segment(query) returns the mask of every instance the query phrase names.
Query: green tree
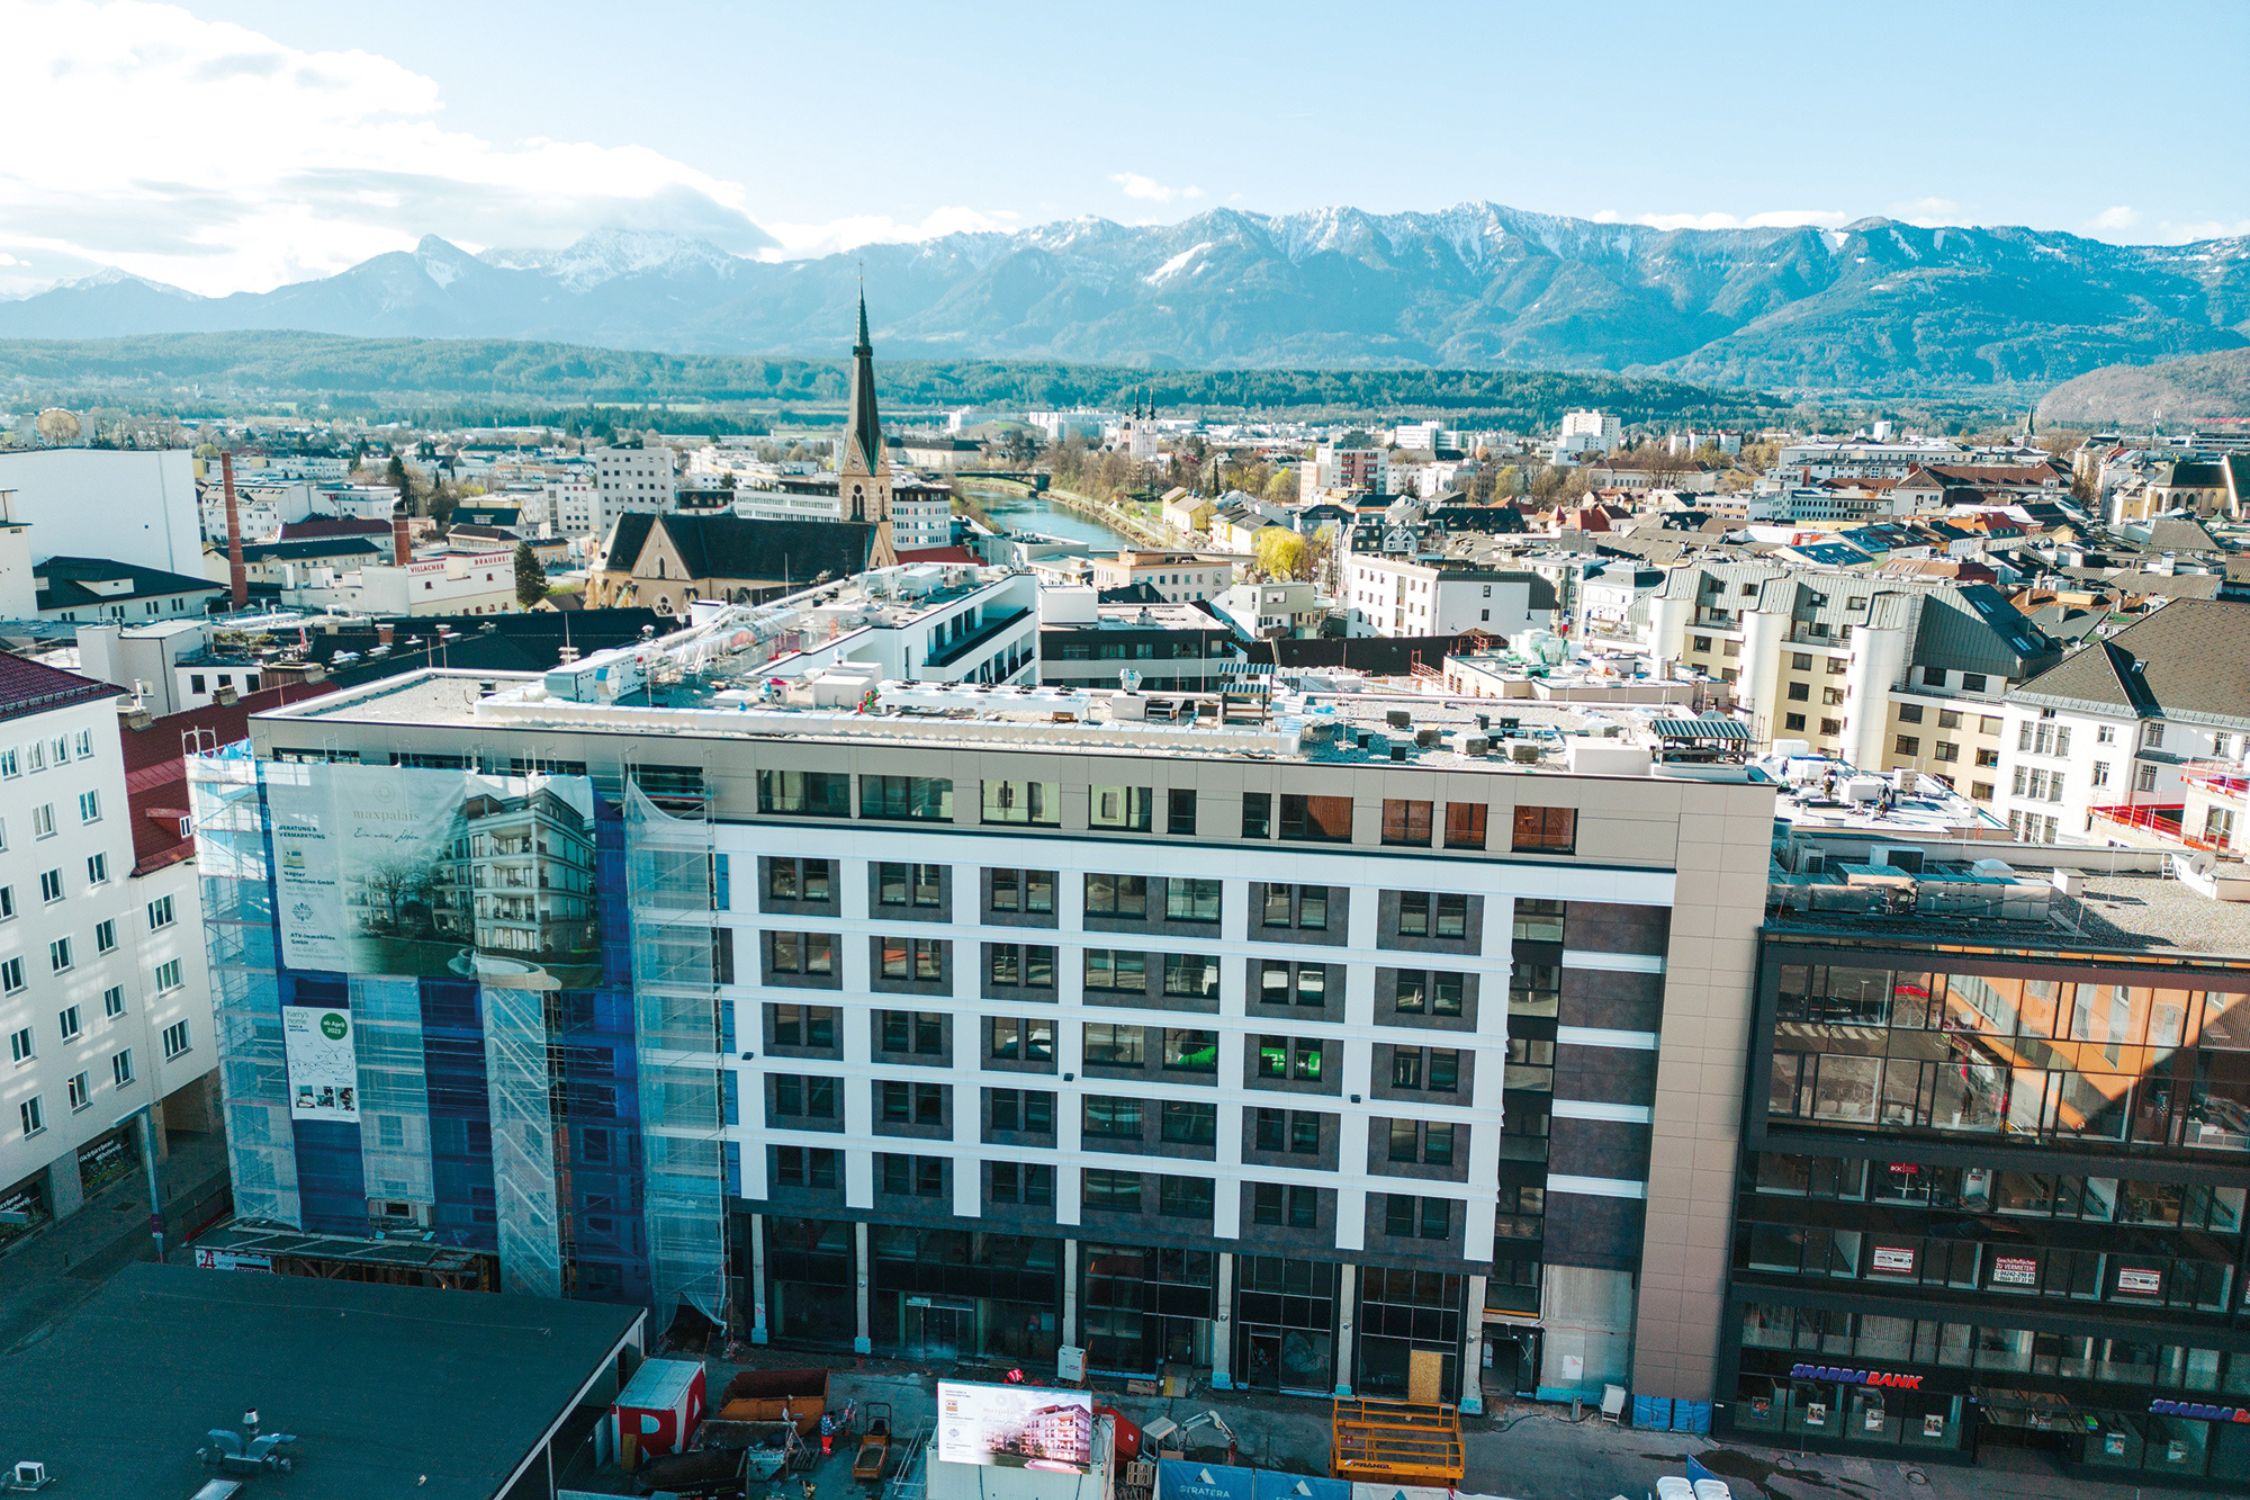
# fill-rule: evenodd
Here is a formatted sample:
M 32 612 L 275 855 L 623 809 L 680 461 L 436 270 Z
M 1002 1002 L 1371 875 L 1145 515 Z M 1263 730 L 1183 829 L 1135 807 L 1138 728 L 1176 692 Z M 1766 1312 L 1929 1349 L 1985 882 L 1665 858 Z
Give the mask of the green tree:
M 1297 471 L 1285 468 L 1274 470 L 1264 485 L 1263 492 L 1264 498 L 1271 502 L 1281 504 L 1292 504 L 1298 498 L 1300 483 Z
M 514 554 L 515 591 L 520 606 L 528 610 L 548 594 L 548 581 L 542 566 L 528 542 L 519 542 Z

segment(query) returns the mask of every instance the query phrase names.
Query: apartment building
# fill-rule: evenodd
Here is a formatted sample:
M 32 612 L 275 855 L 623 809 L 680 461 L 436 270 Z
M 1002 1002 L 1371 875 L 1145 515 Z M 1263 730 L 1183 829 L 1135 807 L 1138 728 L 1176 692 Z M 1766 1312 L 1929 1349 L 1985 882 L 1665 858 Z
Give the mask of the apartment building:
M 2240 798 L 2229 791 L 2250 755 L 2250 603 L 2175 599 L 2028 681 L 2005 702 L 2000 809 L 2016 836 L 2037 843 L 2111 843 L 2220 853 L 2241 848 Z
M 1758 745 L 1802 740 L 1814 751 L 1871 770 L 1913 769 L 1939 775 L 1982 802 L 2000 798 L 2004 706 L 2010 691 L 2060 659 L 2060 647 L 1992 587 L 1807 571 L 1766 562 L 1696 563 L 1675 569 L 1633 616 L 1646 621 L 1645 648 L 1658 659 L 1734 683 Z
M 1192 604 L 1218 597 L 1233 584 L 1237 558 L 1190 552 L 1125 551 L 1091 559 L 1089 579 L 1097 590 L 1125 589 L 1145 583 L 1167 602 Z
M 1504 733 L 1440 699 L 1281 693 L 1250 708 L 1206 695 L 904 683 L 870 699 L 817 673 L 770 690 L 778 660 L 751 611 L 729 610 L 684 633 L 532 679 L 415 674 L 255 718 L 252 755 L 198 763 L 217 934 L 271 939 L 226 945 L 228 1103 L 246 1212 L 334 1236 L 406 1221 L 493 1262 L 499 1285 L 702 1301 L 758 1342 L 915 1358 L 992 1357 L 1038 1369 L 1070 1346 L 1106 1377 L 1183 1373 L 1223 1387 L 1392 1395 L 1429 1384 L 1476 1410 L 1485 1390 L 1598 1396 L 1603 1383 L 1708 1400 L 1716 1368 L 1729 1204 L 1714 1187 L 1736 1152 L 1749 976 L 1771 834 L 1773 789 L 1724 764 L 1673 764 L 1640 721 L 1528 704 Z M 412 937 L 415 907 L 391 910 L 393 859 L 354 868 L 378 785 L 433 851 L 451 847 L 479 803 L 556 792 L 592 832 L 595 934 L 487 955 Z M 292 1061 L 284 1039 L 312 1028 L 387 1038 L 381 1062 L 335 1047 Z M 272 1128 L 356 1080 L 363 1118 Z
M 629 513 L 659 513 L 669 511 L 675 506 L 677 488 L 675 451 L 662 445 L 649 448 L 596 448 L 586 455 L 598 502 L 590 533 L 607 536 L 619 516 Z
M 2205 899 L 2171 877 L 2164 855 L 2120 852 L 2089 877 L 2061 850 L 1826 833 L 1789 840 L 1763 941 L 1752 1035 L 1754 1092 L 1739 1166 L 1719 1427 L 1739 1439 L 1864 1456 L 1879 1463 L 1975 1462 L 1991 1447 L 2044 1449 L 2074 1474 L 2123 1482 L 2171 1481 L 2203 1493 L 2249 1489 L 2250 1318 L 2245 1318 L 2245 1208 L 2250 1182 L 2250 907 Z
M 147 1139 L 160 1151 L 168 1113 L 197 1128 L 207 1125 L 206 1081 L 216 1060 L 198 894 L 191 865 L 170 861 L 139 867 L 116 704 L 118 688 L 16 657 L 0 655 L 0 1035 L 0 1239 L 79 1209 L 87 1196 L 141 1166 Z M 151 1137 L 135 1116 L 154 1109 Z
M 1342 596 L 1348 633 L 1357 636 L 1421 637 L 1479 631 L 1511 639 L 1554 624 L 1559 599 L 1552 580 L 1531 571 L 1486 567 L 1462 562 L 1353 552 L 1341 558 Z
M 1383 494 L 1390 492 L 1390 467 L 1387 449 L 1377 446 L 1349 446 L 1322 442 L 1299 470 L 1300 501 L 1308 503 L 1319 500 L 1327 492 L 1337 490 Z

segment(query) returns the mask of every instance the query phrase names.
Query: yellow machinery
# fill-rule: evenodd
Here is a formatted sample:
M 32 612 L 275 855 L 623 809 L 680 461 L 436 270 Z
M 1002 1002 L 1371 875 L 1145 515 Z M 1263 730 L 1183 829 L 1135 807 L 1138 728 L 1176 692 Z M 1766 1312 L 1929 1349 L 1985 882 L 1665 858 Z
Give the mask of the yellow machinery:
M 1465 1471 L 1464 1449 L 1457 1407 L 1448 1403 L 1355 1399 L 1336 1399 L 1332 1416 L 1331 1472 L 1337 1478 L 1376 1483 L 1458 1487 Z

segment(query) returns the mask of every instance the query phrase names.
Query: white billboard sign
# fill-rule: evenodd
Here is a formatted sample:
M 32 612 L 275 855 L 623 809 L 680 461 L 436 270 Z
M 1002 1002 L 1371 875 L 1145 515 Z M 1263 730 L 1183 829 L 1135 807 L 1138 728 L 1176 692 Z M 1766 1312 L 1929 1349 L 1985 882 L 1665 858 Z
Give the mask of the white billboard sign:
M 1089 1392 L 1042 1387 L 939 1381 L 937 1393 L 937 1456 L 941 1462 L 1086 1473 L 1091 1466 L 1093 1414 Z
M 359 1119 L 355 1041 L 350 1011 L 343 1008 L 292 1006 L 282 1010 L 284 1048 L 292 1119 L 355 1122 Z

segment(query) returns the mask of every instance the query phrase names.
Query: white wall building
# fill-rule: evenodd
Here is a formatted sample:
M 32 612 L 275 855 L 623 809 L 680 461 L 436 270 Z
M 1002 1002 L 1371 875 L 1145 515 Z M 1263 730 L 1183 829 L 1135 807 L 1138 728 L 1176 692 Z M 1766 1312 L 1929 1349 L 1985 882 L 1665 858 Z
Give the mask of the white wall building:
M 517 612 L 513 547 L 490 552 L 419 559 L 405 564 L 371 563 L 345 570 L 326 567 L 288 568 L 279 601 L 288 607 L 310 610 L 334 610 L 375 615 L 479 615 Z
M 61 448 L 0 452 L 0 491 L 13 491 L 13 519 L 34 528 L 30 543 L 35 558 L 62 556 L 99 558 L 177 574 L 196 575 L 202 572 L 202 533 L 192 455 L 186 450 L 110 450 Z
M 675 454 L 672 448 L 660 446 L 651 448 L 598 448 L 587 455 L 598 494 L 598 509 L 590 532 L 606 536 L 617 517 L 629 511 L 662 512 L 674 509 L 677 491 Z
M 1406 558 L 1354 553 L 1342 558 L 1342 597 L 1349 635 L 1360 636 L 1412 637 L 1454 634 L 1474 629 L 1509 638 L 1554 625 L 1558 597 L 1551 582 L 1532 573 L 1472 567 L 1448 567 Z
M 212 1012 L 194 865 L 178 860 L 138 878 L 114 688 L 35 663 L 10 657 L 0 665 L 0 1049 L 0 1213 L 59 1218 L 77 1209 L 86 1194 L 142 1160 L 132 1115 L 204 1077 L 215 1064 Z

